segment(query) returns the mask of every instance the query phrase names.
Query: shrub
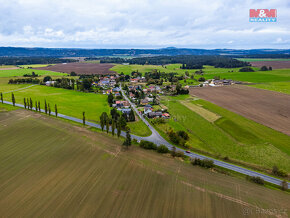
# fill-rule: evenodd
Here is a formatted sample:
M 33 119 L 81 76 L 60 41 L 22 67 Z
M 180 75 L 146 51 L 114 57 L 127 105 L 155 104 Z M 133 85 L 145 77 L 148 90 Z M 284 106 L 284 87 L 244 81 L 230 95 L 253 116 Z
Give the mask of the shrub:
M 260 71 L 268 71 L 268 68 L 266 66 L 262 66 L 260 69 Z
M 184 158 L 187 156 L 183 153 L 185 152 L 180 151 L 176 151 L 178 152 L 175 152 L 175 156 L 178 157 Z
M 213 168 L 214 166 L 213 160 L 206 159 L 202 160 L 198 158 L 194 158 L 196 159 L 193 159 L 191 163 L 194 165 L 198 165 L 205 168 Z
M 200 82 L 205 82 L 206 81 L 204 77 L 201 77 L 197 80 Z
M 263 179 L 259 177 L 256 177 L 247 175 L 246 178 L 248 180 L 252 182 L 256 183 L 260 185 L 264 185 L 265 183 Z
M 244 67 L 240 69 L 239 72 L 254 72 L 254 70 L 250 67 Z
M 143 140 L 141 140 L 140 145 L 141 148 L 148 149 L 157 150 L 157 145 L 152 142 L 147 141 Z
M 278 170 L 280 169 L 276 166 L 273 166 L 272 171 L 273 174 L 280 177 L 287 177 L 288 175 L 285 171 L 281 170 Z
M 162 153 L 168 153 L 169 151 L 169 150 L 165 145 L 161 145 L 157 147 L 157 152 Z
M 288 184 L 286 180 L 283 180 L 281 183 L 281 188 L 283 191 L 288 190 Z
M 181 130 L 182 131 L 177 131 L 178 136 L 184 139 L 184 140 L 188 140 L 189 138 L 188 132 L 187 134 L 185 131 Z

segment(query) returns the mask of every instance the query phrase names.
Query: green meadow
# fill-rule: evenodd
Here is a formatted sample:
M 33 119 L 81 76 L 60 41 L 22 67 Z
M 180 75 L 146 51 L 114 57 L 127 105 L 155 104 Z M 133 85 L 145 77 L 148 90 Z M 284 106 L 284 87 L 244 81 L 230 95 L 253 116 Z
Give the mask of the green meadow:
M 219 77 L 222 79 L 230 79 L 243 82 L 254 83 L 253 86 L 260 88 L 284 93 L 289 94 L 290 90 L 290 69 L 277 69 L 270 71 L 259 71 L 257 67 L 252 67 L 256 72 L 239 72 L 239 68 L 216 68 L 212 66 L 204 66 L 204 75 L 194 75 L 194 79 L 181 80 L 180 83 L 184 85 L 196 85 L 200 83 L 197 81 L 200 77 L 204 77 L 206 79 L 212 79 L 215 77 Z M 120 73 L 122 73 L 130 75 L 132 71 L 136 71 L 144 73 L 149 72 L 156 70 L 167 73 L 174 72 L 178 73 L 180 75 L 184 75 L 186 71 L 191 75 L 195 73 L 196 69 L 192 70 L 186 70 L 180 69 L 181 64 L 173 64 L 161 66 L 151 65 L 121 65 L 119 64 L 110 69 Z
M 160 124 L 156 125 L 157 129 L 166 137 L 166 131 L 171 128 L 176 131 L 183 130 L 189 134 L 190 138 L 187 145 L 194 150 L 207 152 L 220 158 L 228 157 L 241 163 L 249 163 L 250 165 L 264 169 L 270 169 L 275 165 L 289 172 L 290 170 L 290 143 L 289 145 L 290 137 L 286 135 L 236 114 L 211 103 L 200 99 L 196 100 L 188 96 L 182 96 L 178 97 L 164 97 L 162 102 L 168 109 L 172 117 L 168 120 L 166 124 Z M 185 100 L 188 104 L 192 104 L 220 116 L 221 117 L 213 122 L 207 120 L 206 113 L 198 113 L 183 104 Z
M 57 104 L 58 112 L 65 115 L 76 117 L 81 119 L 83 110 L 86 114 L 86 119 L 92 122 L 99 123 L 99 118 L 102 112 L 110 113 L 110 108 L 107 102 L 107 95 L 91 93 L 86 93 L 82 92 L 63 89 L 59 88 L 49 87 L 41 85 L 35 85 L 37 86 L 30 87 L 26 89 L 15 91 L 14 93 L 17 103 L 23 104 L 23 98 L 32 98 L 33 102 L 36 101 L 41 101 L 41 108 L 44 109 L 44 103 L 45 99 L 50 105 L 53 112 L 54 110 L 54 105 Z M 141 121 L 137 121 L 128 123 L 132 134 L 143 136 L 147 136 L 151 134 L 151 132 L 147 126 Z M 4 93 L 9 90 L 10 92 L 30 85 L 11 85 L 5 84 L 3 89 L 1 85 L 0 89 L 1 93 L 3 91 L 4 100 L 11 101 L 11 93 Z
M 0 70 L 0 77 L 21 77 L 25 74 L 32 74 L 32 72 L 34 72 L 39 75 L 44 76 L 42 75 L 59 76 L 64 76 L 68 74 L 57 72 L 55 72 L 43 70 L 27 69 L 13 69 L 11 70 Z
M 52 65 L 56 65 L 54 64 L 33 64 L 29 65 L 18 65 L 18 66 L 26 69 L 29 68 L 35 68 L 44 67 Z

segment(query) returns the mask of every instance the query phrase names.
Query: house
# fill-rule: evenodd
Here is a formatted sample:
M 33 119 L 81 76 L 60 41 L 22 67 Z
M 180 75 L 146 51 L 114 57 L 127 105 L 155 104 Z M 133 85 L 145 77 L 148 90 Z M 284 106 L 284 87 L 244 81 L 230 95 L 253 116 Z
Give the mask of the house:
M 45 82 L 45 85 L 48 86 L 53 86 L 56 81 L 49 81 Z
M 170 118 L 170 114 L 168 113 L 164 113 L 163 112 L 162 117 L 166 119 Z
M 149 112 L 147 115 L 148 118 L 161 118 L 162 116 L 162 112 Z
M 127 101 L 116 101 L 114 105 L 116 106 L 114 107 L 121 108 L 129 108 L 130 107 L 130 103 Z
M 118 87 L 116 87 L 111 90 L 114 92 L 120 92 L 122 90 Z
M 147 105 L 149 103 L 148 99 L 142 99 L 140 103 L 142 105 Z
M 144 106 L 144 114 L 148 114 L 148 113 L 152 112 L 153 109 L 151 105 L 148 104 Z
M 131 110 L 130 108 L 119 108 L 116 110 L 123 112 L 121 113 L 130 114 Z

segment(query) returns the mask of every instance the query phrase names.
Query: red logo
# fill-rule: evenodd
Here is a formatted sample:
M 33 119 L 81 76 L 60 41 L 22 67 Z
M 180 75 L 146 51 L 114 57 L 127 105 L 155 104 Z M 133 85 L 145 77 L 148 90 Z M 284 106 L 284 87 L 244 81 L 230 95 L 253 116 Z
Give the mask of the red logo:
M 277 10 L 275 9 L 250 9 L 249 14 L 250 18 L 250 22 L 276 22 L 277 18 Z

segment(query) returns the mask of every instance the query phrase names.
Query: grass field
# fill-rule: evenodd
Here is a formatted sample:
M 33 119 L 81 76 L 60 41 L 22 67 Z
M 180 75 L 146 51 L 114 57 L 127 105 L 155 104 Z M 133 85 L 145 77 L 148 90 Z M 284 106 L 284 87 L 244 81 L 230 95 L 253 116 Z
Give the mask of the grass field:
M 91 132 L 81 127 L 77 127 L 56 119 L 23 110 L 16 111 L 0 113 L 0 135 L 6 137 L 1 137 L 0 152 L 0 213 L 2 217 L 163 217 L 233 217 L 244 217 L 244 211 L 254 211 L 248 217 L 257 217 L 256 210 L 260 208 L 267 209 L 274 208 L 287 210 L 285 216 L 289 215 L 290 196 L 282 191 L 268 189 L 244 180 L 217 173 L 184 163 L 176 159 L 138 148 L 133 146 L 128 150 L 121 150 L 121 141 L 115 138 L 109 137 L 102 133 Z
M 0 69 L 3 68 L 15 68 L 17 66 L 11 65 L 0 65 Z
M 195 80 L 191 79 L 187 79 L 185 83 L 182 79 L 180 83 L 184 85 L 188 84 L 191 85 L 196 85 L 200 83 L 196 81 L 201 77 L 205 77 L 207 79 L 212 79 L 216 76 L 222 79 L 229 79 L 246 82 L 253 83 L 259 83 L 254 85 L 256 87 L 284 93 L 289 94 L 290 90 L 290 69 L 277 69 L 270 71 L 258 71 L 258 68 L 252 67 L 256 72 L 239 72 L 239 68 L 215 68 L 212 66 L 204 66 L 204 75 L 194 75 Z M 132 71 L 138 71 L 143 73 L 150 72 L 154 69 L 159 70 L 166 73 L 175 72 L 181 75 L 182 74 L 184 75 L 186 71 L 192 74 L 197 70 L 186 70 L 180 69 L 181 64 L 171 64 L 166 66 L 146 65 L 117 65 L 110 69 L 119 73 L 124 72 L 122 73 L 130 75 Z
M 19 65 L 17 66 L 22 67 L 26 69 L 30 67 L 32 68 L 43 67 L 44 67 L 52 65 L 56 65 L 54 64 L 33 64 L 29 65 Z
M 172 128 L 175 130 L 182 130 L 187 131 L 190 137 L 188 145 L 194 149 L 208 152 L 214 155 L 218 155 L 221 157 L 227 157 L 242 162 L 246 162 L 256 166 L 269 169 L 276 165 L 288 172 L 290 171 L 290 147 L 289 145 L 290 137 L 286 135 L 238 115 L 204 100 L 193 100 L 189 102 L 196 106 L 201 106 L 205 109 L 221 117 L 214 122 L 209 121 L 202 116 L 181 103 L 185 100 L 186 96 L 181 96 L 177 97 L 167 97 L 162 100 L 162 103 L 167 106 L 169 111 L 172 116 L 166 124 L 160 124 L 156 126 L 164 136 L 167 129 Z
M 271 82 L 258 84 L 252 85 L 251 86 L 258 88 L 263 89 L 279 92 L 287 94 L 290 94 L 290 81 L 286 82 Z
M 45 99 L 51 106 L 53 112 L 54 110 L 54 105 L 57 104 L 58 110 L 59 113 L 79 118 L 82 118 L 82 112 L 85 111 L 87 120 L 92 122 L 99 123 L 99 118 L 102 112 L 110 113 L 110 108 L 107 102 L 107 96 L 101 94 L 87 93 L 63 89 L 51 87 L 38 85 L 14 92 L 15 97 L 17 103 L 23 104 L 23 98 L 25 97 L 32 98 L 33 102 L 36 101 L 41 101 L 41 106 L 43 110 L 44 106 Z M 141 136 L 149 136 L 151 133 L 148 127 L 144 123 L 140 121 L 128 123 L 132 133 Z M 0 92 L 4 93 L 3 95 L 5 100 L 11 101 L 11 93 L 5 93 L 5 92 L 19 89 L 31 85 L 8 85 L 3 78 L 2 81 L 4 87 L 0 86 Z
M 42 75 L 59 76 L 64 76 L 68 74 L 63 73 L 48 71 L 43 70 L 27 69 L 14 69 L 12 70 L 1 70 L 0 73 L 0 77 L 21 77 L 25 74 L 32 74 L 32 72 L 35 72 L 37 74 L 42 76 Z

